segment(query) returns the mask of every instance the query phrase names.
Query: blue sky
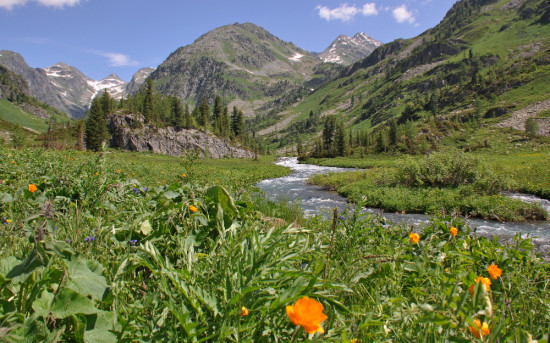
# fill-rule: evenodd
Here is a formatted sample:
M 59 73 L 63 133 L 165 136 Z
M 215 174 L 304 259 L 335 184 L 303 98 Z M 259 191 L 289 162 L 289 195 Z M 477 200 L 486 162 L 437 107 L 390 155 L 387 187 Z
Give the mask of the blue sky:
M 215 28 L 228 24 L 250 22 L 263 27 L 282 40 L 289 41 L 308 51 L 321 52 L 340 34 L 354 35 L 359 32 L 364 32 L 374 38 L 386 43 L 398 38 L 411 38 L 438 24 L 456 0 L 377 0 L 355 1 L 313 0 L 280 0 L 274 1 L 252 0 L 67 0 L 0 0 L 0 50 L 12 50 L 20 53 L 31 67 L 47 67 L 61 61 L 76 67 L 96 81 L 114 72 L 127 82 L 139 68 L 159 65 L 177 48 L 190 44 L 201 35 Z

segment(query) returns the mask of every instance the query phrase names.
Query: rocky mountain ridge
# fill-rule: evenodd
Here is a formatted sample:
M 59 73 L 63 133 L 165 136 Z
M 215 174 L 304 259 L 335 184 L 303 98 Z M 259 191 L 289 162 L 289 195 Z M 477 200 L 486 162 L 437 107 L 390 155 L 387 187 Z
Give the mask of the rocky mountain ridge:
M 29 66 L 21 55 L 13 51 L 3 50 L 0 54 L 0 64 L 22 77 L 28 84 L 30 88 L 30 95 L 41 101 L 50 105 L 66 113 L 73 118 L 81 118 L 89 106 L 93 98 L 100 92 L 107 90 L 113 98 L 118 100 L 131 92 L 136 92 L 154 68 L 141 68 L 129 83 L 119 78 L 116 74 L 112 74 L 101 80 L 95 80 L 87 76 L 75 67 L 61 62 L 47 68 L 33 68 Z
M 333 41 L 329 47 L 317 55 L 322 61 L 329 63 L 336 63 L 344 65 L 350 65 L 366 57 L 383 44 L 383 43 L 369 36 L 363 32 L 361 32 L 351 37 L 344 35 L 338 36 L 336 40 Z

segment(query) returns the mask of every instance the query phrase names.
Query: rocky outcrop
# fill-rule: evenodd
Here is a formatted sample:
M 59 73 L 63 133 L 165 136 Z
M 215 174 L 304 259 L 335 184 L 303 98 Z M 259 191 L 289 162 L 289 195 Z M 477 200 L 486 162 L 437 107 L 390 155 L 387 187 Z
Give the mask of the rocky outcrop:
M 525 131 L 525 124 L 528 118 L 534 117 L 539 113 L 545 111 L 550 110 L 550 99 L 547 100 L 537 103 L 532 104 L 526 107 L 519 110 L 513 112 L 511 116 L 507 119 L 494 125 L 496 127 L 510 127 L 518 130 Z M 545 119 L 538 119 L 537 122 L 539 124 L 539 128 L 538 135 L 550 136 L 550 126 Z
M 111 147 L 138 152 L 147 151 L 175 156 L 180 156 L 189 151 L 198 151 L 201 157 L 224 158 L 224 157 L 245 158 L 250 158 L 254 157 L 254 153 L 241 147 L 232 146 L 227 140 L 217 137 L 211 133 L 195 129 L 177 129 L 172 127 L 162 128 L 154 128 L 145 123 L 143 117 L 139 115 L 131 114 L 123 115 L 119 114 L 115 114 L 108 117 L 108 123 L 111 136 L 110 143 Z

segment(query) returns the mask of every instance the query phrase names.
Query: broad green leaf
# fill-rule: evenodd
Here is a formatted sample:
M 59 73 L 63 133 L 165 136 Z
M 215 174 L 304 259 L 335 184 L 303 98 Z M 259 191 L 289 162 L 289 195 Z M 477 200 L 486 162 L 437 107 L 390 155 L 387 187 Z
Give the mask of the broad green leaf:
M 21 282 L 25 282 L 30 275 L 37 269 L 42 269 L 46 265 L 47 261 L 36 252 L 34 249 L 29 256 L 23 261 L 10 270 L 6 277 L 11 279 L 17 283 Z
M 144 220 L 140 225 L 140 230 L 143 235 L 148 236 L 153 230 L 151 225 L 149 221 L 150 220 Z
M 167 191 L 163 193 L 166 198 L 169 199 L 174 199 L 180 196 L 180 194 L 176 192 L 172 191 Z
M 103 275 L 103 267 L 99 262 L 86 260 L 79 257 L 70 261 L 67 264 L 69 276 L 69 281 L 67 286 L 85 296 L 90 296 L 96 300 L 102 300 L 105 293 L 108 287 L 105 277 Z
M 99 313 L 94 315 L 88 316 L 87 321 L 87 329 L 84 334 L 84 342 L 95 343 L 114 343 L 118 341 L 117 336 L 111 331 L 119 328 L 113 326 L 117 324 L 114 320 L 114 314 L 111 312 L 107 312 L 103 311 Z
M 213 202 L 218 204 L 223 208 L 224 212 L 228 214 L 233 216 L 237 215 L 238 211 L 237 207 L 235 205 L 233 200 L 227 190 L 220 186 L 214 186 L 207 190 L 206 194 Z
M 93 302 L 88 298 L 65 286 L 60 292 L 55 299 L 51 311 L 55 319 L 56 318 L 62 319 L 73 315 L 82 314 L 86 314 L 88 315 L 102 312 L 94 306 Z
M 33 302 L 32 307 L 36 314 L 41 317 L 45 318 L 49 316 L 51 307 L 54 299 L 54 294 L 51 293 L 44 289 L 41 294 L 39 298 L 38 298 Z
M 0 203 L 9 203 L 13 202 L 13 196 L 11 194 L 7 193 L 0 192 Z

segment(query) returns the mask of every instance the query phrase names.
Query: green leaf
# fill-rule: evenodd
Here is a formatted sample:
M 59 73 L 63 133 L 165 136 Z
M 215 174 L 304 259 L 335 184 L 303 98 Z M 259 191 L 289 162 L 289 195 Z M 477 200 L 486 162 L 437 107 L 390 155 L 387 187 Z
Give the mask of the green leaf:
M 69 281 L 67 286 L 85 296 L 90 296 L 96 300 L 102 300 L 105 293 L 107 291 L 108 285 L 104 276 L 103 275 L 103 267 L 99 262 L 86 260 L 79 257 L 70 261 L 67 264 L 69 276 Z
M 32 307 L 36 314 L 41 317 L 46 318 L 49 316 L 51 307 L 54 299 L 54 295 L 46 290 L 44 289 L 41 294 L 39 298 L 38 298 L 33 302 Z
M 238 210 L 234 203 L 234 202 L 227 190 L 220 186 L 214 186 L 207 190 L 206 194 L 211 200 L 220 205 L 223 209 L 225 213 L 235 216 L 238 214 Z
M 10 270 L 6 277 L 12 279 L 15 283 L 25 282 L 30 275 L 37 269 L 42 269 L 46 265 L 46 261 L 44 261 L 44 258 L 37 253 L 34 249 L 29 256 L 23 261 Z
M 97 343 L 116 343 L 118 340 L 116 335 L 110 331 L 117 329 L 114 325 L 115 323 L 114 318 L 114 314 L 111 312 L 106 312 L 104 311 L 97 314 L 92 315 L 87 317 L 87 329 L 84 334 L 84 342 Z
M 149 221 L 150 220 L 144 220 L 140 225 L 140 230 L 143 235 L 148 236 L 153 230 L 151 225 Z
M 176 192 L 172 191 L 167 191 L 163 193 L 166 198 L 169 199 L 174 199 L 180 196 L 180 194 Z
M 87 314 L 87 315 L 100 313 L 101 311 L 95 307 L 92 301 L 86 297 L 67 287 L 65 287 L 57 296 L 54 301 L 51 311 L 55 318 L 63 319 L 73 315 L 82 314 Z
M 0 203 L 10 203 L 14 200 L 12 195 L 8 193 L 6 193 L 0 192 Z

